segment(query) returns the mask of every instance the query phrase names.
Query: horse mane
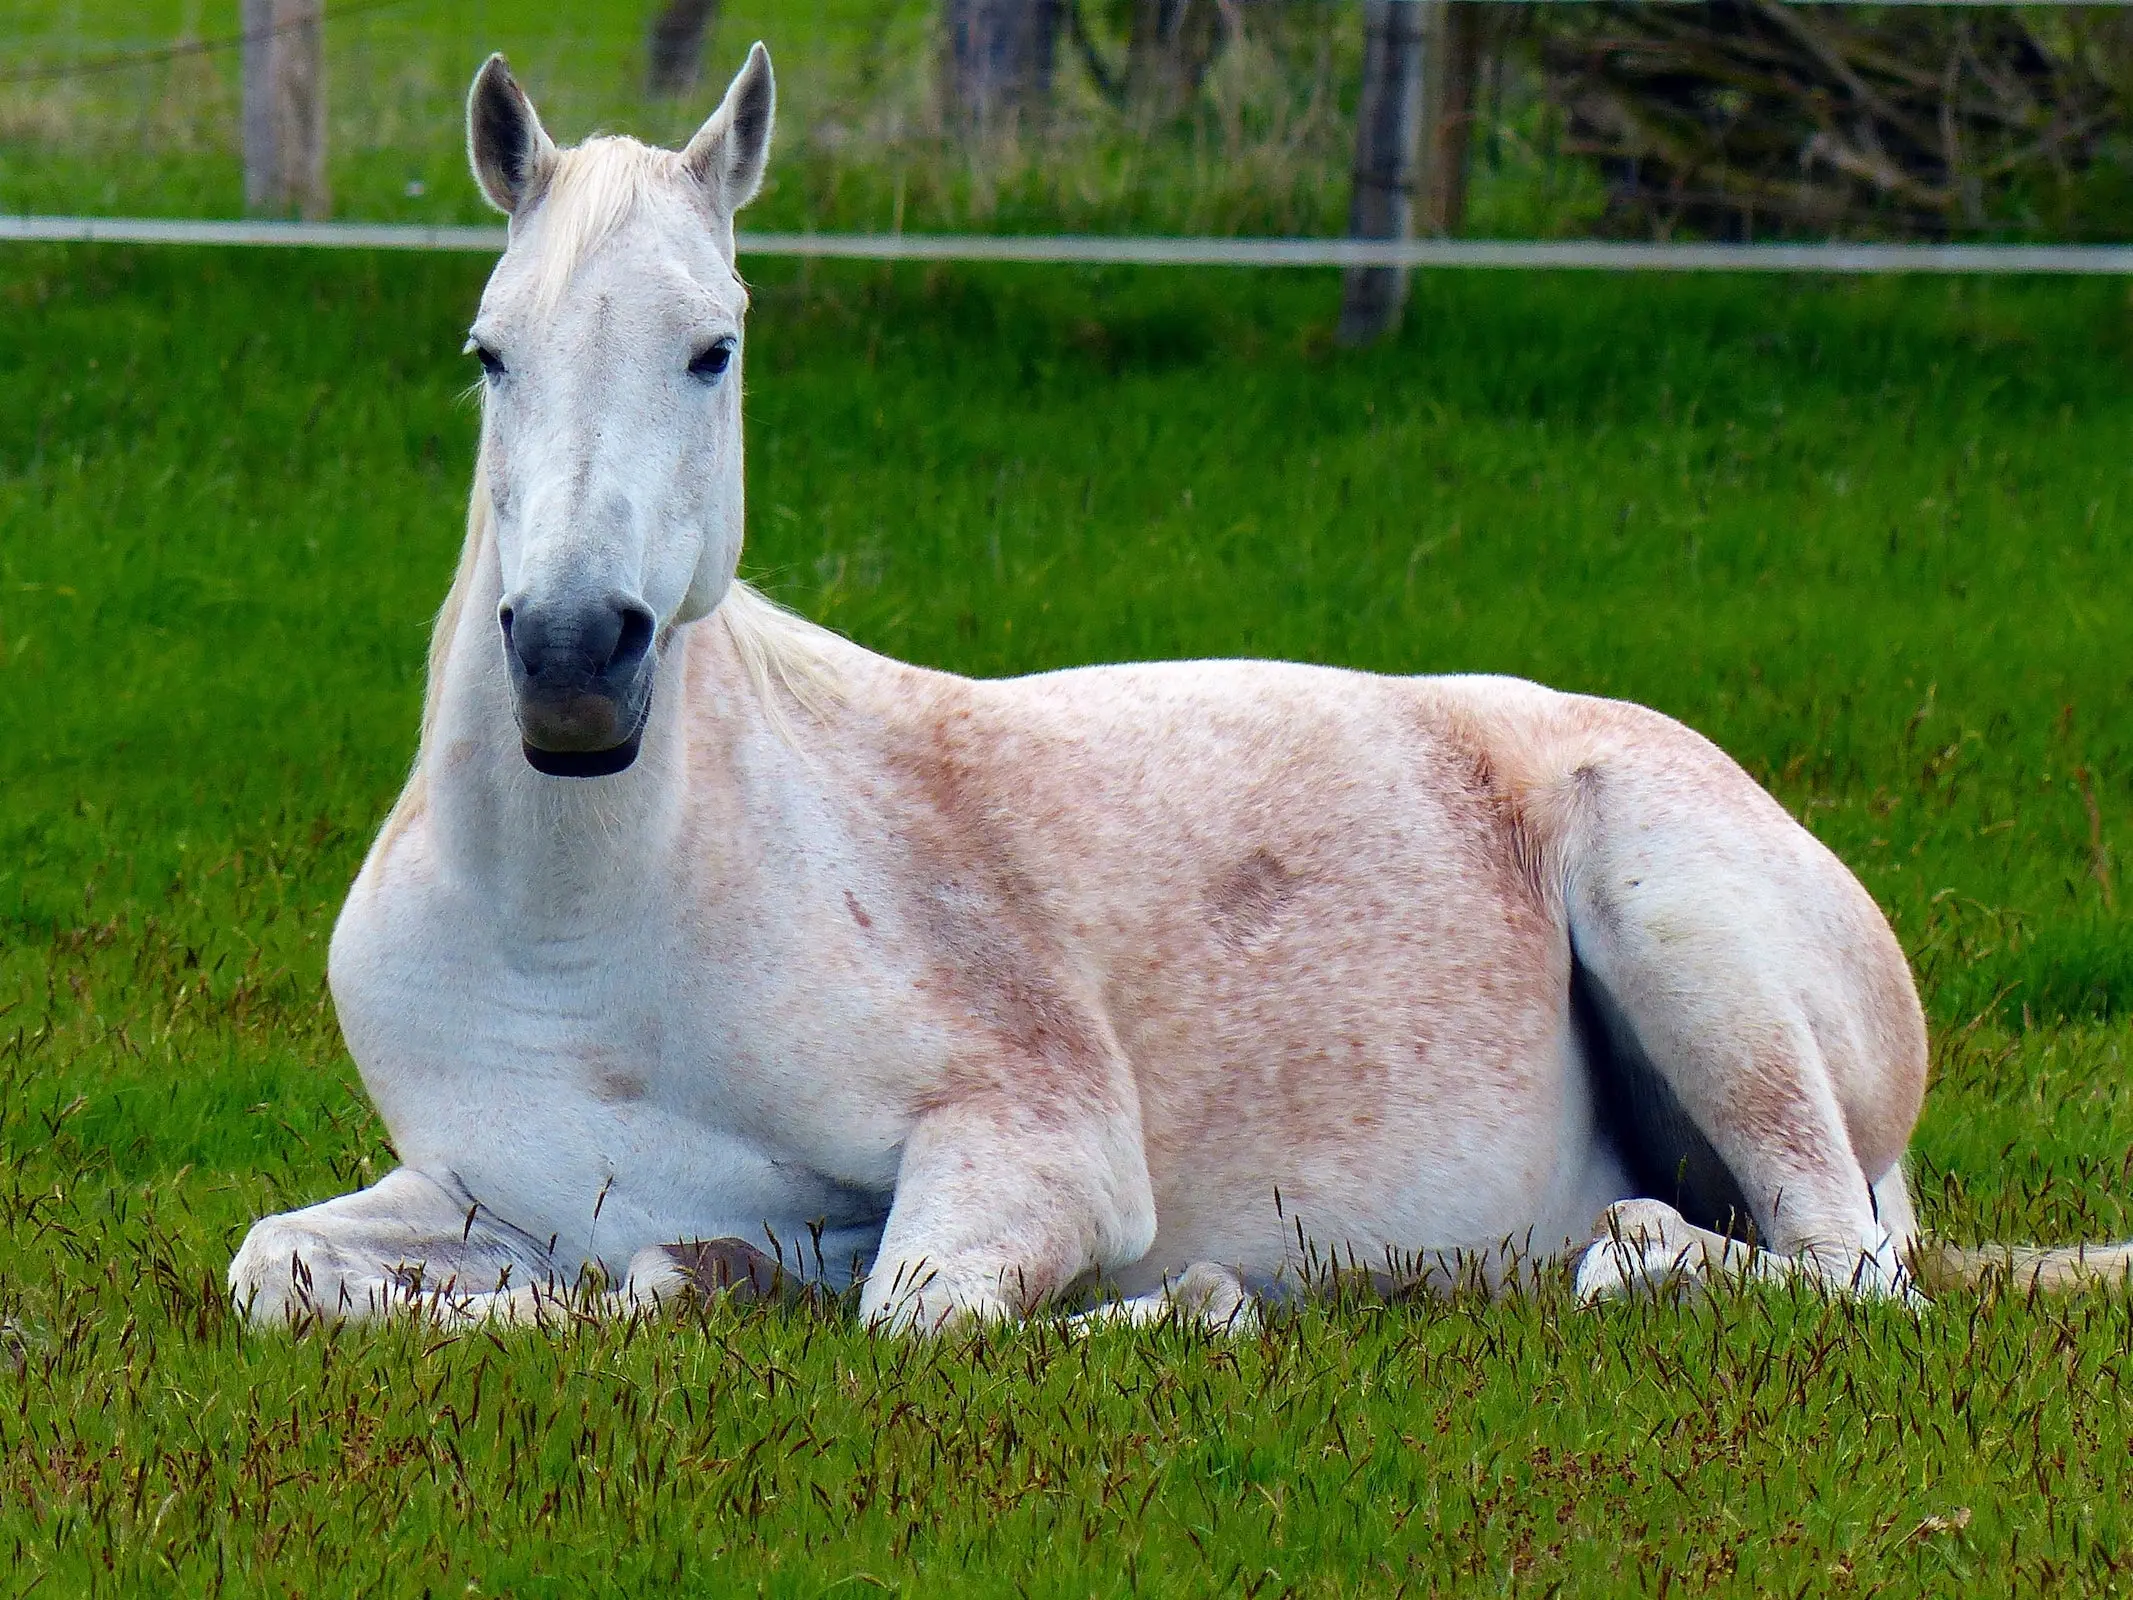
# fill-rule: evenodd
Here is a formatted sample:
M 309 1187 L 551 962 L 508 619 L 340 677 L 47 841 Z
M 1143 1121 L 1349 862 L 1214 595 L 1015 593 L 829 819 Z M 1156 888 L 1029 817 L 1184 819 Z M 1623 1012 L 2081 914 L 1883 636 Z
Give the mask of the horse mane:
M 844 643 L 840 636 L 774 601 L 746 581 L 735 578 L 710 620 L 723 621 L 750 685 L 774 729 L 790 744 L 793 731 L 785 709 L 789 702 L 814 719 L 823 717 L 842 698 L 841 677 L 834 650 Z
M 465 606 L 467 592 L 474 586 L 483 552 L 492 542 L 494 511 L 488 485 L 485 452 L 478 454 L 470 493 L 466 532 L 452 583 L 435 620 L 427 655 L 425 693 L 420 729 L 420 746 L 427 749 L 440 710 L 447 658 Z
M 838 635 L 774 601 L 746 581 L 735 578 L 717 609 L 703 622 L 723 625 L 751 688 L 775 731 L 790 742 L 793 730 L 787 712 L 788 703 L 812 717 L 823 717 L 841 696 L 835 649 L 842 641 Z M 448 655 L 485 552 L 493 547 L 494 514 L 484 459 L 478 458 L 469 503 L 467 530 L 454 578 L 434 623 L 427 660 L 420 744 L 427 750 L 439 712 Z

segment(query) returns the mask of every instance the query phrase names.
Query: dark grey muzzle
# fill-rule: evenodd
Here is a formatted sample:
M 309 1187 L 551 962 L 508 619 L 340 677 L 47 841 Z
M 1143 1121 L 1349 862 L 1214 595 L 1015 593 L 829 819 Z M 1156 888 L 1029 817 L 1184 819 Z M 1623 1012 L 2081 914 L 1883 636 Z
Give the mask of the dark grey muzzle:
M 620 594 L 578 595 L 545 600 L 522 594 L 505 598 L 499 617 L 526 760 L 544 775 L 580 777 L 601 776 L 623 771 L 636 759 L 651 698 L 655 618 L 643 604 Z

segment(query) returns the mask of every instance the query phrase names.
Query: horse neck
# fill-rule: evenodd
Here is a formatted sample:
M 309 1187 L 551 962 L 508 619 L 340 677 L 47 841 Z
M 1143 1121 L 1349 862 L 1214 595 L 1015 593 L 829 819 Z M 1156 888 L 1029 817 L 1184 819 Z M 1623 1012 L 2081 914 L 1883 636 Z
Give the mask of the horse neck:
M 695 712 L 684 718 L 684 642 L 676 639 L 668 648 L 637 760 L 626 772 L 604 779 L 561 779 L 537 774 L 523 756 L 496 619 L 503 586 L 493 537 L 477 516 L 468 554 L 440 619 L 418 767 L 433 825 L 433 839 L 445 870 L 518 916 L 549 913 L 576 924 L 596 905 L 612 920 L 632 918 L 667 877 L 685 825 L 684 805 L 691 800 L 684 779 L 689 744 L 720 735 Z

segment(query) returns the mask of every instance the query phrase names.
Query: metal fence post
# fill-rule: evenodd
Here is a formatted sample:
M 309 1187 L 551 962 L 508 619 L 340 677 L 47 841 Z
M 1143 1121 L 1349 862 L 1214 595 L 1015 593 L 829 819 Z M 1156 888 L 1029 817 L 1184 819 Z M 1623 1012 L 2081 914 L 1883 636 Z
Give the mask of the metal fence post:
M 326 168 L 326 90 L 323 51 L 323 0 L 243 0 L 242 127 L 246 203 L 249 210 L 285 213 L 293 209 L 307 221 L 325 217 L 329 208 Z
M 1357 124 L 1348 233 L 1359 239 L 1402 239 L 1412 237 L 1423 119 L 1425 0 L 1364 0 L 1365 48 Z M 1367 267 L 1346 270 L 1338 337 L 1344 345 L 1363 345 L 1398 327 L 1407 292 L 1408 274 L 1405 268 Z

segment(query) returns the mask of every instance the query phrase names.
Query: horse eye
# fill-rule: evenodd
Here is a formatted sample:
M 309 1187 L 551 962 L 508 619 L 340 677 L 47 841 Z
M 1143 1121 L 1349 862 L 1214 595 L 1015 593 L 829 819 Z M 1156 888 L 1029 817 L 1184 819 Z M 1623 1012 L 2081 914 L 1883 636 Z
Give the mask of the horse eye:
M 470 338 L 463 348 L 463 353 L 470 353 L 476 355 L 486 375 L 491 378 L 501 377 L 505 371 L 504 365 L 495 352 L 478 341 Z
M 690 361 L 688 369 L 691 375 L 708 381 L 717 378 L 728 369 L 734 350 L 734 341 L 729 338 L 721 338 L 702 350 Z

